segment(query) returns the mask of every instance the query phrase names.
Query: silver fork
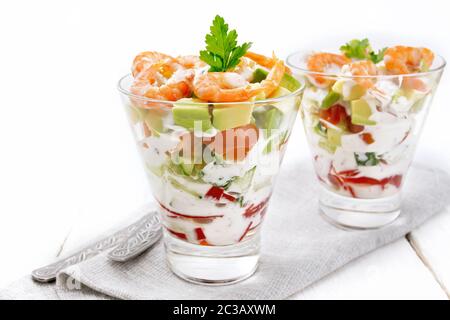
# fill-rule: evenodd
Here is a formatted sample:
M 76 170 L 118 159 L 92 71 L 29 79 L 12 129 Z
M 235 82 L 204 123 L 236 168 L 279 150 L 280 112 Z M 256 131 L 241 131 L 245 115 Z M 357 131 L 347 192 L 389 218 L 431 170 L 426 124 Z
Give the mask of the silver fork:
M 156 212 L 151 212 L 140 219 L 136 222 L 101 240 L 96 242 L 73 254 L 68 257 L 41 268 L 32 271 L 31 275 L 34 280 L 40 282 L 51 282 L 55 280 L 58 273 L 63 269 L 94 257 L 103 252 L 113 249 L 108 255 L 109 258 L 115 261 L 123 262 L 133 258 L 145 251 L 158 241 L 161 236 L 161 224 Z

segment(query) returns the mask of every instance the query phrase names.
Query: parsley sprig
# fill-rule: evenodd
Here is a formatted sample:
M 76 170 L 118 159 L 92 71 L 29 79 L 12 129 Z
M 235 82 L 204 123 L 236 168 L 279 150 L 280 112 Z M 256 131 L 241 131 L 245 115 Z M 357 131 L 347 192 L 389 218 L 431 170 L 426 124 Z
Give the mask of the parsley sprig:
M 349 58 L 353 58 L 361 60 L 367 59 L 372 61 L 375 64 L 380 62 L 383 60 L 385 52 L 387 48 L 384 48 L 378 51 L 378 53 L 372 50 L 368 39 L 366 38 L 361 40 L 355 39 L 352 40 L 340 47 L 341 52 Z
M 218 15 L 216 15 L 210 28 L 210 34 L 207 34 L 205 38 L 206 46 L 206 50 L 200 51 L 200 59 L 205 62 L 210 66 L 209 72 L 223 72 L 231 69 L 238 65 L 242 56 L 246 53 L 251 46 L 250 42 L 243 43 L 240 47 L 237 44 L 237 34 L 236 30 L 228 31 L 228 24 L 226 24 L 223 18 Z
M 373 152 L 368 152 L 364 153 L 354 153 L 354 155 L 357 165 L 362 166 L 373 166 L 378 165 L 381 159 L 378 155 Z

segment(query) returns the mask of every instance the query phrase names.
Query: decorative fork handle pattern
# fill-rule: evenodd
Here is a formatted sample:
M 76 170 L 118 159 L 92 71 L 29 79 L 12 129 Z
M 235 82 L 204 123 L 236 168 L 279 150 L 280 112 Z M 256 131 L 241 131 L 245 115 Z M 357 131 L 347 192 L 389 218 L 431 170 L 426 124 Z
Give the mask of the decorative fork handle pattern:
M 58 273 L 63 269 L 72 265 L 74 265 L 96 256 L 101 253 L 114 247 L 118 244 L 125 241 L 128 237 L 147 221 L 153 219 L 155 213 L 153 212 L 145 216 L 136 222 L 117 232 L 95 243 L 90 245 L 74 254 L 64 259 L 58 261 L 47 266 L 34 270 L 31 274 L 33 279 L 39 282 L 51 282 L 55 280 Z
M 155 214 L 150 217 L 137 229 L 123 242 L 121 243 L 115 248 L 108 253 L 108 258 L 114 261 L 123 262 L 133 258 L 140 254 L 146 250 L 159 240 L 162 234 L 162 227 L 158 216 Z

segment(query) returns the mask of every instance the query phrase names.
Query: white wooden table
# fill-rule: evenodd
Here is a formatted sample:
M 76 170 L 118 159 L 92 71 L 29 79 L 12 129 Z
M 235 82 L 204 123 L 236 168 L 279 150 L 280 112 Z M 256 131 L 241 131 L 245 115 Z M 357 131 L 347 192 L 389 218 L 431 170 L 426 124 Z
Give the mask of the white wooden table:
M 85 174 L 86 185 L 69 186 L 67 182 L 55 186 L 50 190 L 35 190 L 41 196 L 51 192 L 56 201 L 37 204 L 38 208 L 31 214 L 26 215 L 26 222 L 23 216 L 10 216 L 7 224 L 0 225 L 0 249 L 5 259 L 0 266 L 0 287 L 25 274 L 34 268 L 45 264 L 70 253 L 107 232 L 118 228 L 133 219 L 132 211 L 147 201 L 151 196 L 141 170 L 141 166 L 125 124 L 123 124 L 126 144 L 121 147 L 129 154 L 118 162 L 110 164 L 99 160 L 100 173 L 91 168 L 92 172 L 71 174 L 69 180 L 73 181 L 78 174 Z M 297 299 L 448 299 L 450 294 L 450 213 L 446 212 L 431 219 L 424 225 L 407 236 L 372 253 L 358 259 L 290 298 Z M 285 161 L 301 161 L 307 166 L 309 159 L 300 124 L 298 122 L 295 132 L 297 138 L 292 139 Z M 75 194 L 69 198 L 58 199 L 61 194 L 66 194 L 65 187 Z M 56 175 L 52 174 L 49 179 L 57 179 Z M 20 240 L 19 235 L 27 239 Z M 105 160 L 106 156 L 99 154 Z
M 0 70 L 1 103 L 0 119 L 0 288 L 35 269 L 69 253 L 103 233 L 131 220 L 130 212 L 149 200 L 150 194 L 115 87 L 116 80 L 128 70 L 131 57 L 141 50 L 155 50 L 175 54 L 197 52 L 203 44 L 203 37 L 213 16 L 221 12 L 239 32 L 240 41 L 254 41 L 254 50 L 265 54 L 275 50 L 281 57 L 296 49 L 309 47 L 316 39 L 330 47 L 336 37 L 336 47 L 355 36 L 377 38 L 382 45 L 389 34 L 389 43 L 426 45 L 449 57 L 450 47 L 446 41 L 449 19 L 446 10 L 437 10 L 428 20 L 419 9 L 400 16 L 395 13 L 405 10 L 405 3 L 389 1 L 390 10 L 385 11 L 386 3 L 371 7 L 373 19 L 349 10 L 360 10 L 360 3 L 356 0 L 344 8 L 337 2 L 277 2 L 284 14 L 274 15 L 272 5 L 261 5 L 254 15 L 254 2 L 240 2 L 230 6 L 228 1 L 203 2 L 201 7 L 193 7 L 190 1 L 159 1 L 157 9 L 161 12 L 170 12 L 170 17 L 154 14 L 149 17 L 148 12 L 155 12 L 155 2 L 137 1 L 124 3 L 109 1 L 72 1 L 23 1 L 5 2 L 0 5 L 0 26 L 3 31 Z M 401 298 L 448 299 L 450 295 L 450 213 L 446 212 L 435 217 L 406 237 L 357 260 L 293 297 L 305 299 L 322 298 Z M 450 115 L 450 77 L 446 73 L 443 78 L 416 155 L 416 162 L 450 171 L 450 141 L 448 130 Z M 298 120 L 295 136 L 290 143 L 286 161 L 309 163 L 309 152 Z M 402 41 L 392 38 L 394 25 L 398 34 L 415 35 Z M 187 11 L 192 17 L 186 27 L 171 22 L 185 20 Z M 422 8 L 419 1 L 411 0 L 407 8 Z M 321 12 L 321 20 L 329 23 L 317 24 L 315 12 Z M 336 25 L 336 17 L 352 16 L 351 22 L 343 19 Z M 180 28 L 188 28 L 189 36 L 180 36 Z M 416 20 L 425 22 L 420 24 L 410 24 Z M 358 36 L 352 29 L 358 25 Z

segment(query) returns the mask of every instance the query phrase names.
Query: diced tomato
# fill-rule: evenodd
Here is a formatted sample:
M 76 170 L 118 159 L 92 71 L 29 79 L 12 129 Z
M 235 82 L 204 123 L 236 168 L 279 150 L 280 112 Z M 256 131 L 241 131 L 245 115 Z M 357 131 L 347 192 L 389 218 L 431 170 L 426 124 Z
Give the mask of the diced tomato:
M 353 124 L 351 120 L 351 116 L 347 116 L 346 121 L 346 125 L 349 132 L 354 133 L 359 133 L 363 131 L 364 130 L 364 126 Z
M 224 159 L 236 161 L 241 161 L 245 159 L 248 153 L 258 141 L 259 137 L 259 132 L 257 127 L 251 123 L 247 125 L 219 132 L 209 144 L 209 148 L 216 153 L 222 155 Z
M 206 197 L 214 198 L 216 200 L 220 200 L 224 192 L 224 189 L 220 188 L 221 187 L 212 186 L 208 191 L 205 196 Z
M 196 228 L 195 227 L 195 231 L 197 238 L 197 240 L 205 240 L 206 238 L 206 237 L 204 233 L 202 228 L 200 227 Z
M 166 230 L 172 234 L 173 235 L 179 238 L 179 239 L 186 240 L 187 240 L 187 237 L 185 233 L 177 232 L 166 227 Z
M 374 143 L 375 139 L 374 141 L 372 134 L 371 136 L 371 133 L 364 133 L 360 135 L 361 138 L 365 143 L 370 144 Z
M 239 239 L 238 242 L 242 241 L 250 230 L 253 223 L 254 222 L 250 222 L 249 224 L 242 235 Z
M 347 117 L 347 115 L 345 107 L 339 104 L 336 104 L 327 109 L 321 109 L 319 112 L 319 117 L 322 119 L 335 125 L 337 125 L 342 122 L 346 121 Z

